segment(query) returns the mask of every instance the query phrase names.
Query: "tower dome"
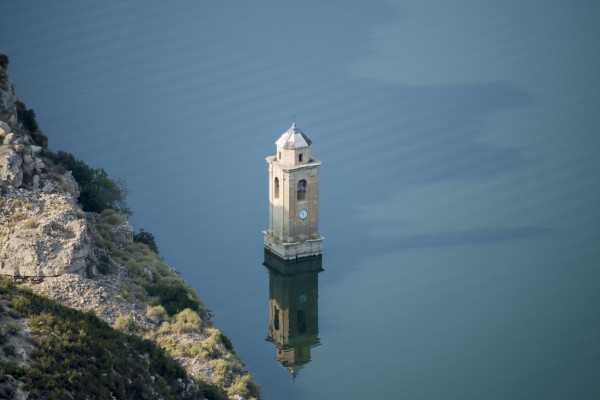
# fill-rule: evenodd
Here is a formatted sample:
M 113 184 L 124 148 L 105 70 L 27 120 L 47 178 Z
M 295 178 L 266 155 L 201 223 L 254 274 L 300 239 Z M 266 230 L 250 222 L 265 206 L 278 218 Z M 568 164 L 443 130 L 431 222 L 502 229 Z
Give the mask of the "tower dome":
M 285 150 L 294 149 L 298 149 L 308 147 L 312 144 L 311 140 L 298 128 L 294 122 L 290 128 L 285 132 L 281 136 L 275 143 L 278 148 L 287 149 Z

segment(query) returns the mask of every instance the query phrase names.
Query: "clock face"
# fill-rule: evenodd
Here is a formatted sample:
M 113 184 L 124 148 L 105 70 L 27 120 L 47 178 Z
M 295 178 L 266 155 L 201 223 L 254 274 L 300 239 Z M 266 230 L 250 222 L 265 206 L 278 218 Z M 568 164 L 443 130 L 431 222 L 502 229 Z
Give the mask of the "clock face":
M 308 211 L 305 209 L 299 210 L 298 217 L 303 220 L 307 218 L 308 214 Z

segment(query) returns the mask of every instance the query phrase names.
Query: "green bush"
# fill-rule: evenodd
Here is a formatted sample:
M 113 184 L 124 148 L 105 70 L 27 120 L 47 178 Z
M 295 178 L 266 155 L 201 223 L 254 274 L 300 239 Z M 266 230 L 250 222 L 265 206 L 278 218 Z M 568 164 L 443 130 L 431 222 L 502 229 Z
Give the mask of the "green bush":
M 139 229 L 141 230 L 137 233 L 134 233 L 133 238 L 134 242 L 146 244 L 151 250 L 157 254 L 159 254 L 158 248 L 156 244 L 154 235 L 152 233 L 148 232 L 143 229 Z
M 229 398 L 222 388 L 219 387 L 215 385 L 209 384 L 205 384 L 202 388 L 202 395 L 208 400 L 228 400 Z
M 199 315 L 194 311 L 188 308 L 186 308 L 177 314 L 174 321 L 171 325 L 171 329 L 176 332 L 180 333 L 189 332 L 200 332 L 201 319 Z
M 197 311 L 201 310 L 201 303 L 194 294 L 193 290 L 186 285 L 180 279 L 161 278 L 157 283 L 147 285 L 146 289 L 149 296 L 158 298 L 158 304 L 162 305 L 170 316 L 177 314 L 187 308 Z
M 24 128 L 31 132 L 39 130 L 39 126 L 37 122 L 35 113 L 33 109 L 27 109 L 26 105 L 20 101 L 16 101 L 17 114 L 18 118 L 22 123 Z
M 11 299 L 12 308 L 20 312 L 25 312 L 30 308 L 31 304 L 31 302 L 29 298 L 24 296 L 16 296 Z
M 4 69 L 7 69 L 9 63 L 9 59 L 7 55 L 3 54 L 0 54 L 0 67 Z
M 225 335 L 222 333 L 220 333 L 220 339 L 224 346 L 228 351 L 233 351 L 233 345 L 229 338 Z
M 166 311 L 164 307 L 160 305 L 156 305 L 158 306 L 147 306 L 146 311 L 146 317 L 153 322 L 157 324 L 159 324 L 163 322 L 167 317 L 168 316 Z
M 227 389 L 227 393 L 232 397 L 237 394 L 245 398 L 257 398 L 259 395 L 259 388 L 257 384 L 253 382 L 250 375 L 246 375 L 238 376 L 235 378 L 231 386 Z
M 29 393 L 29 398 L 62 399 L 72 398 L 167 399 L 193 399 L 202 398 L 203 384 L 199 383 L 199 389 L 187 388 L 177 380 L 185 380 L 187 375 L 182 367 L 153 342 L 117 331 L 90 312 L 82 312 L 62 306 L 51 300 L 2 283 L 0 290 L 3 296 L 7 293 L 12 299 L 12 305 L 24 310 L 35 345 L 28 367 L 20 367 L 13 363 L 5 363 L 0 366 L 0 381 L 9 374 L 24 381 L 23 389 Z M 213 389 L 207 385 L 208 393 Z
M 134 322 L 131 316 L 125 315 L 121 315 L 115 320 L 114 327 L 115 329 L 126 333 L 134 333 L 136 327 Z
M 56 153 L 49 152 L 48 156 L 55 164 L 60 166 L 66 170 L 70 170 L 74 178 L 77 182 L 80 188 L 80 194 L 79 201 L 85 211 L 97 212 L 101 212 L 106 209 L 113 209 L 118 211 L 127 216 L 131 216 L 131 211 L 126 202 L 126 188 L 123 180 L 113 180 L 109 178 L 107 172 L 101 168 L 91 168 L 84 162 L 78 159 L 73 155 L 64 151 L 59 151 Z

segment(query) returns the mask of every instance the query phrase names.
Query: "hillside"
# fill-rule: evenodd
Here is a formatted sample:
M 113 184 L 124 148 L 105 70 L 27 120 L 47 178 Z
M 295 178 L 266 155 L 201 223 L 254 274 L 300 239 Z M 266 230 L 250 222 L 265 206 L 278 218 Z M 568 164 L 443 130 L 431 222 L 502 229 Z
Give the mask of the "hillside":
M 40 130 L 33 112 L 17 99 L 7 74 L 8 58 L 0 54 L 0 221 L 0 276 L 4 276 L 0 293 L 0 398 L 119 398 L 258 398 L 258 388 L 235 353 L 230 340 L 211 324 L 209 312 L 194 292 L 160 256 L 153 236 L 146 231 L 134 232 L 126 217 L 131 213 L 126 203 L 123 182 L 111 180 L 103 169 L 90 167 L 69 153 L 50 151 L 47 138 Z

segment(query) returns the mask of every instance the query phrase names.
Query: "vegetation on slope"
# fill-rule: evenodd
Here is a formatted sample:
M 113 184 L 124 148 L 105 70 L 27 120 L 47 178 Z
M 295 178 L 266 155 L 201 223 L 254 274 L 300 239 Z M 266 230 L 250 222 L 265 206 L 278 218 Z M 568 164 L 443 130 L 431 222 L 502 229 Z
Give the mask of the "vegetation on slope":
M 81 205 L 84 211 L 95 212 L 101 212 L 106 209 L 113 209 L 118 211 L 127 216 L 131 215 L 131 211 L 126 202 L 126 196 L 127 192 L 124 181 L 111 179 L 103 168 L 92 168 L 82 161 L 78 159 L 73 155 L 64 151 L 53 152 L 46 150 L 43 154 L 56 165 L 57 172 L 62 173 L 67 171 L 71 171 L 74 179 L 78 182 L 80 193 L 78 201 Z
M 108 265 L 104 270 L 106 274 L 113 273 L 120 265 L 126 268 L 128 278 L 121 288 L 121 295 L 135 303 L 142 304 L 145 308 L 145 322 L 136 324 L 130 315 L 120 316 L 115 323 L 115 327 L 129 333 L 135 333 L 159 344 L 173 357 L 205 360 L 212 371 L 212 382 L 225 389 L 229 396 L 239 395 L 250 399 L 259 397 L 258 386 L 252 380 L 234 351 L 230 340 L 211 324 L 208 311 L 198 298 L 194 290 L 181 279 L 174 272 L 147 243 L 132 241 L 119 246 L 114 236 L 115 228 L 126 221 L 123 216 L 112 210 L 105 210 L 95 224 L 99 237 L 94 240 L 104 247 Z
M 24 382 L 23 390 L 29 391 L 29 399 L 106 398 L 129 399 L 135 398 L 154 399 L 197 399 L 204 396 L 210 399 L 226 399 L 223 391 L 209 384 L 190 382 L 183 368 L 152 341 L 117 331 L 93 314 L 74 310 L 15 286 L 7 280 L 0 280 L 0 312 L 26 318 L 35 346 L 28 365 L 24 366 L 11 362 L 0 362 L 0 384 L 13 377 Z M 0 338 L 6 339 L 10 333 L 3 326 Z M 12 394 L 5 386 L 3 395 Z

